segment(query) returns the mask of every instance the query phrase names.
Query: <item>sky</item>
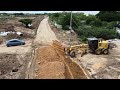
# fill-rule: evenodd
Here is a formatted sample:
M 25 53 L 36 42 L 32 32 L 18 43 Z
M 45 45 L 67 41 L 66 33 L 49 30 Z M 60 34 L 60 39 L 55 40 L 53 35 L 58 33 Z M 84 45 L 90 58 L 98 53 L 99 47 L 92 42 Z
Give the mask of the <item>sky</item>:
M 62 11 L 0 11 L 0 13 L 51 13 L 60 12 L 64 12 Z M 90 14 L 95 15 L 100 12 L 98 11 L 73 11 L 73 12 L 77 13 L 75 12 L 80 12 L 85 14 L 88 15 Z

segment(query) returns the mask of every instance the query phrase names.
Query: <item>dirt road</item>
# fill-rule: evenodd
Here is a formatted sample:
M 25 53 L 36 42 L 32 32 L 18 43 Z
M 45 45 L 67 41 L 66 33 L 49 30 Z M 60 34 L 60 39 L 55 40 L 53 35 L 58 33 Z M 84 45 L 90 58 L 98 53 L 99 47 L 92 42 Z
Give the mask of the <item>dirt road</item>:
M 35 44 L 48 45 L 50 45 L 52 42 L 52 40 L 58 40 L 55 35 L 53 31 L 51 29 L 48 23 L 48 17 L 46 18 L 42 21 L 41 22 L 38 28 L 37 33 L 35 40 Z
M 38 28 L 36 36 L 34 42 L 35 47 L 37 44 L 36 50 L 39 48 L 37 47 L 44 48 L 44 44 L 45 45 L 51 45 L 53 41 L 51 40 L 58 40 L 55 35 L 53 31 L 51 29 L 48 23 L 48 19 L 50 18 L 46 17 L 48 18 L 43 19 L 40 24 Z M 36 64 L 38 64 L 38 62 L 36 60 L 36 56 L 34 56 L 33 60 L 31 59 L 29 63 L 27 69 L 28 67 L 28 71 L 25 73 L 28 73 L 26 76 L 27 79 L 34 79 L 35 77 L 35 70 L 37 66 L 40 66 Z M 46 69 L 49 68 L 51 67 L 46 67 Z M 39 47 L 42 45 L 43 47 Z M 47 73 L 45 72 L 43 73 L 46 73 L 47 76 Z M 42 67 L 43 66 L 39 67 L 42 68 Z M 53 66 L 52 68 L 54 68 Z M 45 69 L 44 67 L 43 69 Z M 52 71 L 54 71 L 53 69 Z M 44 75 L 45 78 L 45 74 Z
M 28 78 L 32 79 L 37 78 L 45 79 L 49 78 L 47 79 L 52 78 L 65 78 L 64 75 L 64 71 L 65 71 L 64 67 L 65 67 L 64 63 L 54 57 L 57 57 L 56 53 L 53 48 L 52 49 L 50 45 L 53 43 L 53 40 L 57 40 L 58 42 L 58 39 L 57 39 L 55 34 L 54 33 L 51 29 L 49 25 L 48 20 L 50 18 L 46 17 L 48 18 L 43 19 L 40 24 L 37 31 L 36 37 L 34 41 L 34 44 L 39 46 L 36 49 L 37 53 L 36 51 L 35 57 L 29 64 L 28 68 L 30 67 Z M 44 62 L 46 63 L 39 64 L 40 61 L 41 63 L 43 59 L 43 63 Z M 39 76 L 36 76 L 36 72 L 37 72 Z M 39 71 L 39 72 L 36 71 L 40 70 Z M 37 60 L 36 58 L 37 56 Z
M 48 17 L 42 20 L 38 28 L 37 34 L 35 39 L 34 42 L 35 46 L 37 44 L 35 51 L 35 55 L 33 59 L 31 59 L 28 65 L 28 69 L 27 73 L 29 73 L 26 78 L 31 79 L 63 79 L 68 78 L 66 79 L 71 79 L 76 78 L 74 79 L 81 78 L 87 78 L 80 67 L 76 64 L 70 59 L 65 57 L 64 51 L 64 47 L 63 49 L 61 42 L 58 42 L 58 39 L 57 39 L 55 34 L 51 29 L 48 22 Z M 52 41 L 55 40 L 57 41 Z

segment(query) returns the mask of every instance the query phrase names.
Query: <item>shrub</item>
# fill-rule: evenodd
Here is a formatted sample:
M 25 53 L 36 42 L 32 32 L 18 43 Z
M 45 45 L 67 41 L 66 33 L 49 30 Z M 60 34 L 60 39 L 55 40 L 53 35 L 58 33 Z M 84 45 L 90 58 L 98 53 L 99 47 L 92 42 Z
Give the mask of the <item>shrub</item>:
M 84 38 L 93 37 L 107 39 L 113 39 L 119 37 L 119 34 L 117 34 L 116 30 L 103 28 L 104 27 L 100 28 L 96 27 L 89 28 L 83 27 L 78 27 L 80 28 L 74 31 L 84 40 L 87 40 Z
M 96 20 L 96 17 L 94 15 L 90 15 L 89 16 L 88 15 L 86 19 L 86 23 L 88 26 L 91 22 Z
M 75 31 L 79 36 L 82 40 L 83 41 L 87 40 L 86 39 L 86 38 L 91 37 L 101 38 L 105 39 L 109 39 L 120 38 L 120 36 L 116 31 L 114 28 L 114 27 L 116 23 L 116 21 L 108 22 L 107 20 L 103 20 L 103 21 L 96 15 L 97 16 L 93 15 L 90 15 L 86 16 L 83 14 L 77 14 L 73 13 L 72 26 L 73 30 L 75 30 Z M 63 29 L 64 30 L 68 30 L 70 25 L 70 15 L 71 17 L 70 13 L 64 13 L 60 14 L 52 15 L 53 16 L 52 19 L 53 20 L 59 24 L 62 25 Z M 113 17 L 111 16 L 107 16 L 108 14 L 104 14 L 107 15 L 104 17 Z M 82 23 L 80 22 L 83 21 Z M 110 19 L 109 21 L 111 21 Z
M 19 22 L 21 22 L 26 25 L 27 28 L 29 26 L 27 25 L 32 23 L 32 20 L 30 19 L 20 19 Z
M 98 27 L 102 26 L 102 21 L 98 19 L 95 20 L 90 22 L 90 25 Z
M 115 22 L 111 22 L 107 23 L 107 24 L 106 28 L 111 29 L 113 29 L 115 26 L 116 22 L 114 21 Z

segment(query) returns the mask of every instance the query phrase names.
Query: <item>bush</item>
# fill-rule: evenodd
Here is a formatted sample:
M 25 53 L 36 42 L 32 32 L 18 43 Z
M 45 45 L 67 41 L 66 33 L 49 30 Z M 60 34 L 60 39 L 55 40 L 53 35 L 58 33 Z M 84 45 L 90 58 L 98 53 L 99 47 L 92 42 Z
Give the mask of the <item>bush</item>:
M 108 24 L 108 22 L 104 21 L 102 21 L 102 26 L 108 28 L 106 27 Z
M 98 18 L 99 15 L 90 15 L 86 16 L 83 14 L 77 14 L 73 13 L 72 27 L 82 40 L 83 41 L 87 40 L 86 39 L 86 38 L 91 37 L 101 38 L 105 39 L 109 39 L 120 38 L 120 36 L 116 31 L 115 29 L 114 31 L 114 27 L 116 23 L 115 21 L 109 22 L 107 20 L 103 20 L 102 22 L 102 20 L 99 16 Z M 70 20 L 71 14 L 69 13 L 62 13 L 60 14 L 60 13 L 55 15 L 51 15 L 52 20 L 61 25 L 62 25 L 63 29 L 64 30 L 68 30 L 70 25 Z M 112 16 L 106 16 L 109 14 L 104 14 L 107 15 L 103 17 L 108 17 L 112 19 Z M 110 19 L 109 21 L 111 21 Z
M 97 15 L 96 13 L 96 17 L 103 21 L 111 22 L 114 21 L 119 21 L 120 19 L 120 12 L 114 11 L 100 11 Z
M 86 19 L 86 23 L 88 26 L 91 22 L 96 20 L 96 17 L 94 15 L 90 15 L 89 16 L 88 15 Z
M 86 42 L 87 41 L 87 37 L 83 36 L 84 37 L 81 37 L 82 42 Z
M 98 19 L 95 20 L 90 22 L 90 25 L 98 27 L 102 26 L 102 21 Z
M 27 25 L 32 23 L 32 20 L 30 19 L 20 19 L 19 22 L 21 22 L 26 25 L 27 28 L 29 26 Z
M 80 28 L 74 31 L 84 40 L 87 40 L 84 38 L 93 37 L 107 39 L 112 39 L 120 37 L 119 36 L 116 31 L 117 30 L 102 28 L 104 27 L 100 28 L 94 27 L 90 28 L 82 27 L 78 27 Z
M 58 13 L 60 14 L 56 13 L 57 14 L 53 13 L 55 14 L 50 15 L 50 19 L 58 24 L 62 25 L 62 27 L 64 30 L 68 30 L 70 25 L 70 22 L 71 14 L 69 13 L 62 14 Z M 79 21 L 79 20 L 75 14 L 73 14 L 73 16 L 72 27 L 75 28 L 77 27 L 76 22 L 78 25 Z
M 115 26 L 116 22 L 114 21 L 115 22 L 111 22 L 107 23 L 107 24 L 106 28 L 111 29 L 115 28 Z

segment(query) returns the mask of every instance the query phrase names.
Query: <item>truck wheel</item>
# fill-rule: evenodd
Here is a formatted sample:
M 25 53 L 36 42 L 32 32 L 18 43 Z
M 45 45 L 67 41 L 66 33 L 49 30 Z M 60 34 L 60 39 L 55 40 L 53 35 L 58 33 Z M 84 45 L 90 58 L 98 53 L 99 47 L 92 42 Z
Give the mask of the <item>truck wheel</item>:
M 72 58 L 76 56 L 74 51 L 72 51 L 71 50 L 70 55 Z
M 94 52 L 98 55 L 102 54 L 101 53 L 101 49 L 98 49 Z
M 106 50 L 103 50 L 103 54 L 108 54 L 109 53 L 108 49 L 104 49 Z

